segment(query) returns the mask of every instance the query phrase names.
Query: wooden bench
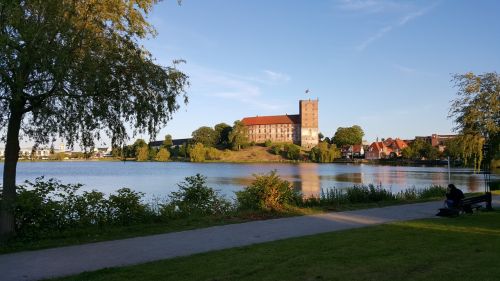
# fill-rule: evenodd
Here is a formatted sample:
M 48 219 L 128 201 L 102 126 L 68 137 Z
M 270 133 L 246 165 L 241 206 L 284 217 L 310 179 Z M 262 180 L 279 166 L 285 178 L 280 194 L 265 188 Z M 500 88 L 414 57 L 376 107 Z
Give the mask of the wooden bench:
M 486 204 L 487 209 L 491 208 L 491 202 L 492 200 L 491 193 L 486 193 L 486 194 L 478 196 L 468 197 L 461 200 L 459 206 L 460 212 L 465 213 L 472 213 L 475 208 L 476 211 L 483 207 L 480 203 L 485 202 Z

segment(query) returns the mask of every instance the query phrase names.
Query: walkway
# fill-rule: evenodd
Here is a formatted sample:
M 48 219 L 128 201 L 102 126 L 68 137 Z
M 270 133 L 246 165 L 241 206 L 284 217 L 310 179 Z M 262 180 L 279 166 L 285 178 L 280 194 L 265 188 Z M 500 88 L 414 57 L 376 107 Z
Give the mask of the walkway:
M 120 240 L 26 252 L 0 255 L 0 279 L 4 281 L 13 280 L 32 280 L 69 275 L 111 267 L 123 266 L 217 250 L 295 237 L 362 227 L 372 225 L 404 220 L 409 220 L 434 217 L 438 208 L 442 206 L 442 202 L 421 203 L 351 211 L 268 220 L 212 227 L 200 229 Z M 494 206 L 500 206 L 500 197 L 496 196 L 494 200 Z

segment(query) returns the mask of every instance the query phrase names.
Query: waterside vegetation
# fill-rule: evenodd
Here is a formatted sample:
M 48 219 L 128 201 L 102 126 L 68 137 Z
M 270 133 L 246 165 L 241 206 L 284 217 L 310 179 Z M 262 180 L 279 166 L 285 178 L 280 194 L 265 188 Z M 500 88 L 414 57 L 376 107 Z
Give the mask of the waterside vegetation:
M 187 178 L 178 185 L 178 190 L 165 198 L 144 199 L 144 194 L 125 187 L 109 195 L 97 191 L 81 191 L 82 184 L 64 184 L 52 179 L 47 180 L 40 178 L 18 187 L 16 207 L 16 236 L 1 244 L 0 253 L 31 249 L 43 248 L 146 235 L 254 220 L 310 214 L 327 211 L 335 211 L 383 206 L 443 198 L 446 189 L 436 186 L 420 190 L 413 188 L 394 194 L 380 186 L 355 186 L 345 189 L 330 188 L 323 190 L 319 198 L 305 198 L 293 188 L 291 184 L 273 171 L 267 174 L 255 175 L 254 181 L 245 189 L 236 193 L 236 200 L 230 200 L 222 196 L 214 189 L 206 185 L 206 178 L 198 174 Z

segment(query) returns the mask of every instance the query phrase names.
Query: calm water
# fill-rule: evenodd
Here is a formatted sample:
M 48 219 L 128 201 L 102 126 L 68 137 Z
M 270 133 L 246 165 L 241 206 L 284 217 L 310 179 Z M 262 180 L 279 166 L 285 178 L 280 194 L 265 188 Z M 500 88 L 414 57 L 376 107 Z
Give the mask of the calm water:
M 183 181 L 185 177 L 199 173 L 208 177 L 208 185 L 217 189 L 222 193 L 230 197 L 234 197 L 234 191 L 240 190 L 250 183 L 253 178 L 252 174 L 266 173 L 273 170 L 277 170 L 278 174 L 291 182 L 306 195 L 319 195 L 321 188 L 339 187 L 348 187 L 354 184 L 371 184 L 380 185 L 394 192 L 410 187 L 424 188 L 433 185 L 448 185 L 448 170 L 444 167 L 413 167 L 391 166 L 336 164 L 315 164 L 311 163 L 295 164 L 238 164 L 226 163 L 132 162 L 87 162 L 22 162 L 18 164 L 18 183 L 28 180 L 32 180 L 42 175 L 48 178 L 56 178 L 65 183 L 83 183 L 86 190 L 95 189 L 108 193 L 112 192 L 122 187 L 129 187 L 135 190 L 144 192 L 149 196 L 165 196 L 171 192 L 177 190 L 177 183 Z M 451 169 L 451 181 L 464 191 L 480 191 L 485 190 L 482 175 L 475 175 L 468 169 Z M 0 166 L 3 172 L 3 162 Z

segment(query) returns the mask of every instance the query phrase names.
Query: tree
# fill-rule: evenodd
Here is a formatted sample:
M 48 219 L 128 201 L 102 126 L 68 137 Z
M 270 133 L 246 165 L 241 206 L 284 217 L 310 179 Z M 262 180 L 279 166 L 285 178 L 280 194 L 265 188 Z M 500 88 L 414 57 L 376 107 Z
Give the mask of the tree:
M 247 130 L 246 126 L 240 121 L 239 120 L 235 121 L 232 129 L 230 134 L 229 135 L 229 141 L 233 150 L 239 150 L 244 146 L 248 145 L 248 137 Z
M 191 148 L 189 153 L 190 157 L 190 161 L 193 162 L 204 162 L 205 160 L 206 149 L 202 143 L 197 143 L 192 147 Z
M 6 141 L 2 199 L 0 209 L 0 236 L 5 237 L 14 234 L 14 206 L 16 195 L 16 170 L 19 154 L 20 131 L 37 144 L 47 143 L 57 137 L 63 137 L 71 148 L 76 141 L 83 147 L 93 147 L 94 141 L 104 135 L 109 136 L 114 144 L 122 144 L 127 137 L 126 123 L 130 123 L 135 133 L 148 133 L 151 137 L 172 118 L 172 114 L 179 108 L 178 101 L 180 95 L 188 102 L 184 90 L 188 83 L 186 75 L 173 67 L 165 67 L 155 64 L 153 56 L 139 44 L 140 40 L 155 34 L 155 30 L 145 19 L 157 0 L 75 1 L 49 0 L 0 1 L 0 125 L 2 136 Z
M 477 144 L 478 138 L 482 138 L 489 142 L 490 146 L 490 151 L 486 156 L 489 158 L 495 157 L 500 151 L 500 76 L 495 72 L 478 75 L 470 72 L 465 74 L 458 74 L 453 76 L 453 80 L 458 91 L 457 93 L 458 97 L 452 102 L 449 114 L 449 118 L 453 118 L 456 125 L 455 130 L 460 132 L 463 135 L 469 135 L 468 139 L 476 139 L 472 142 Z M 465 146 L 465 148 L 473 149 L 466 154 L 482 154 L 482 146 L 480 151 L 474 151 L 474 145 Z M 482 159 L 478 158 L 475 166 L 480 167 Z
M 227 146 L 229 142 L 229 135 L 232 129 L 233 128 L 229 125 L 225 123 L 220 123 L 216 125 L 215 125 L 214 129 L 216 133 L 216 140 L 217 138 L 216 144 L 222 146 Z
M 163 142 L 163 147 L 168 148 L 169 148 L 173 145 L 172 136 L 169 134 L 168 133 L 165 137 L 164 141 Z
M 467 134 L 465 135 L 460 135 L 446 142 L 446 148 L 445 152 L 450 158 L 454 160 L 459 158 L 463 160 L 464 166 L 468 166 L 472 161 L 472 165 L 475 171 L 479 171 L 483 160 L 483 153 L 482 149 L 484 144 L 485 139 L 478 135 Z
M 414 151 L 411 146 L 406 146 L 408 147 L 403 148 L 401 152 L 402 157 L 405 159 L 413 159 L 415 154 Z
M 323 140 L 324 136 L 321 132 L 318 134 L 318 138 L 320 142 Z
M 216 144 L 217 140 L 216 130 L 206 126 L 203 126 L 192 132 L 193 142 L 194 143 L 201 143 L 206 147 L 212 147 Z
M 166 148 L 160 148 L 157 153 L 155 159 L 157 161 L 164 162 L 168 161 L 170 157 L 170 153 L 169 152 Z
M 311 161 L 322 163 L 326 163 L 333 162 L 336 158 L 340 158 L 341 154 L 339 149 L 337 148 L 335 144 L 331 145 L 325 142 L 320 142 L 317 146 L 312 149 L 310 153 L 310 157 Z
M 136 151 L 135 158 L 136 156 L 136 161 L 146 161 L 148 160 L 150 155 L 149 154 L 149 150 L 147 146 L 143 147 L 138 147 Z
M 345 145 L 350 145 L 361 144 L 364 133 L 361 127 L 357 125 L 355 125 L 351 127 L 339 127 L 336 132 L 332 139 L 332 143 L 336 144 L 338 146 L 336 147 L 341 147 Z

